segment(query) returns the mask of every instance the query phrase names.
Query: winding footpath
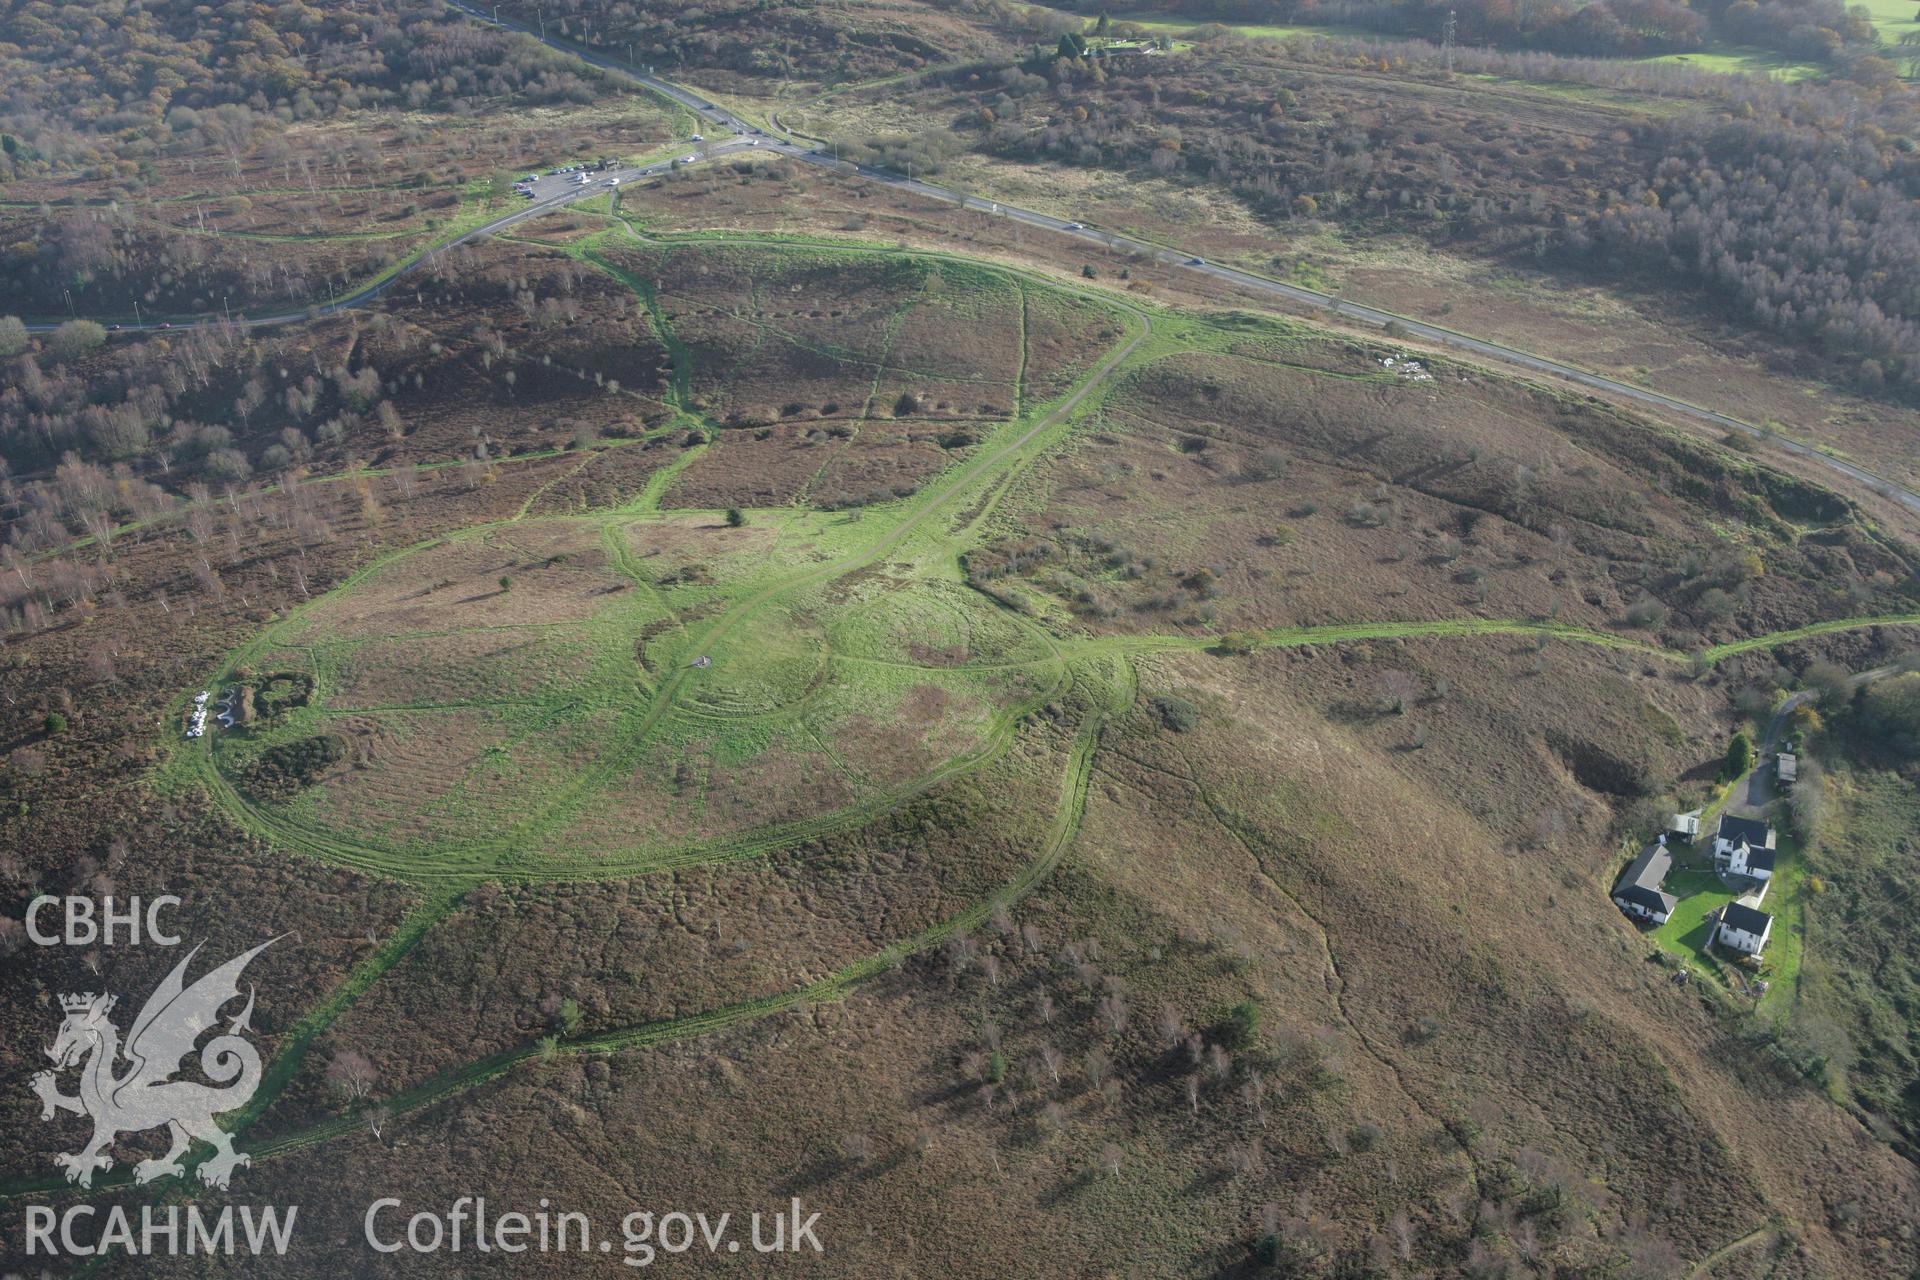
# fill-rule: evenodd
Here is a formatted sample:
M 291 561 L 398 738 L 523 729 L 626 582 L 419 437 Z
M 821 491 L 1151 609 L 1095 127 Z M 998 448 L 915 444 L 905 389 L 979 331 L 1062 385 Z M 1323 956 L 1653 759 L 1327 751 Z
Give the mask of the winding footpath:
M 1128 253 L 1343 319 L 1382 328 L 1391 325 L 1409 337 L 1557 378 L 1591 390 L 1683 416 L 1748 438 L 1768 440 L 1781 450 L 1862 485 L 1920 515 L 1920 492 L 1812 445 L 1784 437 L 1725 413 L 1560 360 L 1235 267 L 1211 263 L 1187 251 L 960 191 L 881 168 L 844 161 L 781 136 L 767 134 L 731 110 L 693 90 L 613 58 L 459 0 L 448 0 L 449 5 L 477 21 L 517 32 L 601 70 L 637 84 L 733 135 L 733 141 L 700 145 L 690 160 L 693 164 L 746 150 L 769 152 L 839 174 L 887 184 L 896 189 L 964 208 L 986 205 L 992 215 L 1101 248 Z M 365 306 L 381 298 L 398 280 L 446 249 L 502 231 L 518 223 L 607 191 L 600 181 L 544 194 L 525 206 L 439 243 L 360 291 L 311 308 L 231 321 L 240 327 L 261 328 L 299 322 Z M 623 182 L 653 174 L 674 161 L 609 171 Z M 124 331 L 173 328 L 171 321 L 119 325 Z M 41 333 L 57 327 L 58 321 L 36 321 L 27 328 Z
M 424 1080 L 382 1102 L 389 1115 L 420 1110 L 552 1055 L 611 1052 L 695 1037 L 807 1004 L 833 1001 L 1017 899 L 1050 875 L 1080 830 L 1094 761 L 1106 725 L 1135 701 L 1133 658 L 1211 646 L 1204 636 L 1093 637 L 1060 645 L 1052 655 L 1094 705 L 1074 730 L 1048 831 L 1010 881 L 965 910 L 803 986 L 673 1019 L 611 1029 L 573 1040 L 517 1045 Z M 994 483 L 1030 463 L 1031 446 L 1068 420 L 1128 360 L 1153 329 L 1149 315 L 1119 302 L 1133 324 L 1082 381 L 994 449 L 906 508 L 901 521 L 849 556 L 768 585 L 705 622 L 693 648 L 704 651 L 777 598 L 874 564 L 941 512 L 951 516 L 971 492 L 995 492 Z M 1119 249 L 1369 324 L 1396 323 L 1412 336 L 1515 364 L 1757 436 L 1760 430 L 1735 418 L 1552 360 L 1240 270 L 1208 264 L 1162 246 L 1086 228 L 1037 212 L 997 204 L 998 216 L 1105 247 Z M 410 951 L 419 938 L 457 908 L 467 886 L 502 874 L 496 857 L 474 857 L 448 878 L 420 877 L 429 890 L 400 928 L 292 1029 L 269 1071 L 267 1085 L 241 1122 L 255 1121 L 292 1078 L 313 1041 Z M 1474 618 L 1275 629 L 1259 635 L 1265 646 L 1328 644 L 1366 638 L 1525 635 L 1617 648 L 1676 662 L 1690 656 L 1609 633 L 1550 622 Z M 707 159 L 752 148 L 963 206 L 982 202 L 946 188 L 820 155 L 784 139 L 753 140 L 754 127 L 699 94 L 554 39 L 544 43 L 641 84 L 737 135 L 703 152 Z M 251 328 L 287 324 L 370 304 L 433 254 L 606 191 L 600 183 L 562 187 L 446 241 L 360 292 L 313 309 L 234 321 Z M 364 1117 L 344 1115 L 251 1144 L 256 1159 L 286 1154 L 360 1131 Z M 1831 630 L 1920 623 L 1920 615 L 1842 620 L 1724 645 L 1700 655 L 1706 662 Z M 1807 446 L 1776 438 L 1775 443 L 1866 484 L 1920 513 L 1920 495 Z M 654 694 L 631 728 L 641 743 L 675 704 L 690 676 L 678 670 Z M 0 1185 L 0 1199 L 67 1189 L 56 1176 Z M 304 849 L 328 862 L 369 865 L 377 852 L 336 847 Z M 754 856 L 777 839 L 714 849 L 715 859 Z M 1701 1270 L 1765 1236 L 1756 1230 L 1700 1262 Z M 203 777 L 230 806 L 238 801 L 210 768 Z M 523 829 L 470 853 L 498 855 Z M 612 177 L 645 176 L 665 166 L 612 170 Z M 482 21 L 496 22 L 490 15 L 456 2 L 455 7 Z M 129 1179 L 124 1169 L 101 1185 L 124 1185 Z M 1330 984 L 1344 985 L 1329 955 Z M 526 517 L 535 500 L 531 496 L 514 518 Z M 562 795 L 558 813 L 576 798 Z
M 736 113 L 697 92 L 636 67 L 459 0 L 448 0 L 452 7 L 478 21 L 514 31 L 664 97 L 734 136 L 733 141 L 705 146 L 693 153 L 693 164 L 746 150 L 764 151 L 847 176 L 885 183 L 897 189 L 964 208 L 985 204 L 994 216 L 1114 251 L 1120 251 L 1344 319 L 1383 328 L 1391 324 L 1409 337 L 1568 381 L 1588 389 L 1680 415 L 1754 439 L 1766 439 L 1784 451 L 1858 483 L 1920 515 L 1920 492 L 1812 445 L 1780 436 L 1726 413 L 1559 360 L 1236 267 L 1211 263 L 1186 251 L 957 190 L 881 168 L 844 161 L 781 136 L 767 135 Z M 425 251 L 384 278 L 358 292 L 312 308 L 232 321 L 247 328 L 280 326 L 362 307 L 380 299 L 398 280 L 443 250 L 484 237 L 607 190 L 597 182 L 544 195 L 519 209 L 464 232 Z M 667 164 L 609 171 L 624 182 L 659 171 Z M 171 322 L 147 322 L 120 328 L 148 331 L 172 327 Z M 58 322 L 29 323 L 33 331 L 50 331 Z

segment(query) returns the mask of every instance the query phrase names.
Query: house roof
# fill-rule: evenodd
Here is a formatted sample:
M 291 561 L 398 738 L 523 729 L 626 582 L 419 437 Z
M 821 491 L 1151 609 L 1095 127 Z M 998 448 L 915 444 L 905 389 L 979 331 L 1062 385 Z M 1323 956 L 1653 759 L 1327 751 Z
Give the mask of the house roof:
M 1761 847 L 1750 844 L 1746 846 L 1748 850 L 1747 866 L 1751 869 L 1759 869 L 1771 872 L 1775 869 L 1776 849 Z
M 1660 893 L 1662 883 L 1671 866 L 1671 854 L 1664 844 L 1648 845 L 1624 871 L 1615 885 L 1614 896 L 1634 900 L 1630 890 L 1641 889 L 1657 898 L 1664 897 L 1670 910 L 1672 897 Z
M 1638 907 L 1653 913 L 1671 915 L 1678 901 L 1674 895 L 1642 885 L 1631 885 L 1616 891 L 1615 898 L 1622 903 Z
M 1772 845 L 1772 829 L 1764 819 L 1759 819 L 1722 815 L 1719 822 L 1718 837 L 1734 844 L 1745 842 L 1757 850 Z
M 1723 926 L 1758 936 L 1765 935 L 1773 920 L 1770 914 L 1746 906 L 1738 902 L 1729 902 L 1721 910 L 1721 921 Z

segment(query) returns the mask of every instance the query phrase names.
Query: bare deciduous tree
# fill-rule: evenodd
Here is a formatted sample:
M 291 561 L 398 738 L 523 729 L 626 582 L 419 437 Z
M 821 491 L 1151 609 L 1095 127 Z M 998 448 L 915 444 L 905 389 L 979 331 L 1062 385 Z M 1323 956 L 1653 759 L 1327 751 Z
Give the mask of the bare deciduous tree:
M 378 1080 L 377 1068 L 366 1055 L 356 1050 L 342 1049 L 334 1052 L 325 1071 L 325 1079 L 330 1088 L 344 1096 L 349 1103 L 356 1103 L 368 1097 Z
M 1041 1045 L 1038 1055 L 1038 1061 L 1050 1081 L 1056 1085 L 1060 1083 L 1060 1069 L 1063 1059 L 1059 1050 L 1052 1043 Z

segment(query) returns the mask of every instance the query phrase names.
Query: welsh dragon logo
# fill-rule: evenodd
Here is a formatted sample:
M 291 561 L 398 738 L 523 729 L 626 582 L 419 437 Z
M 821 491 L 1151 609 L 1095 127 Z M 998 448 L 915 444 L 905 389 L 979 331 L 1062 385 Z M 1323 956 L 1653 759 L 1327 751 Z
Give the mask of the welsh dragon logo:
M 257 1050 L 245 1037 L 254 1003 L 251 986 L 244 1009 L 200 1051 L 200 1068 L 215 1085 L 172 1079 L 203 1034 L 217 1027 L 220 1008 L 239 996 L 238 981 L 245 966 L 274 940 L 241 954 L 187 986 L 183 976 L 200 947 L 195 947 L 153 991 L 136 1017 L 124 1045 L 109 1017 L 117 998 L 89 993 L 61 996 L 64 1020 L 49 1053 L 57 1068 L 35 1074 L 31 1086 L 41 1100 L 43 1121 L 63 1110 L 93 1118 L 93 1137 L 79 1153 L 55 1156 L 68 1181 L 90 1188 L 95 1171 L 113 1167 L 105 1152 L 119 1135 L 166 1126 L 172 1145 L 163 1156 L 138 1162 L 133 1172 L 137 1184 L 185 1173 L 180 1160 L 195 1138 L 213 1147 L 216 1154 L 198 1167 L 199 1179 L 210 1186 L 226 1188 L 235 1168 L 251 1164 L 213 1117 L 244 1105 L 259 1087 L 263 1067 Z M 58 1072 L 80 1068 L 78 1094 L 70 1097 L 59 1092 Z

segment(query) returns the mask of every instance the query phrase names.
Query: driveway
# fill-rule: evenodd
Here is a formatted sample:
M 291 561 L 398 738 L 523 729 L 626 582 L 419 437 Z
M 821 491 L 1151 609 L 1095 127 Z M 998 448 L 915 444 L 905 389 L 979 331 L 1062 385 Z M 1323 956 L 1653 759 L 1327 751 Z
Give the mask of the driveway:
M 1743 800 L 1729 805 L 1729 811 L 1738 816 L 1757 816 L 1780 795 L 1773 763 L 1787 722 L 1795 710 L 1810 703 L 1817 696 L 1814 690 L 1802 690 L 1789 695 L 1771 716 L 1756 750 L 1756 764 L 1747 776 Z M 1901 670 L 1898 666 L 1889 665 L 1851 675 L 1848 683 L 1851 690 Z

